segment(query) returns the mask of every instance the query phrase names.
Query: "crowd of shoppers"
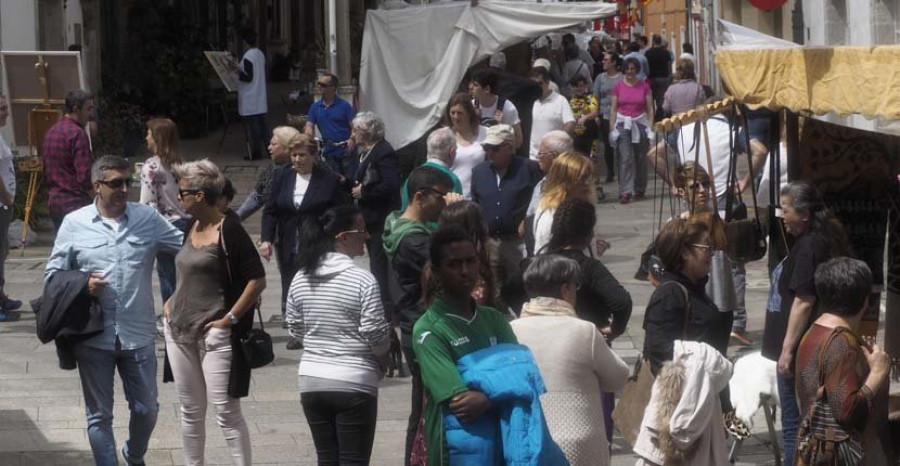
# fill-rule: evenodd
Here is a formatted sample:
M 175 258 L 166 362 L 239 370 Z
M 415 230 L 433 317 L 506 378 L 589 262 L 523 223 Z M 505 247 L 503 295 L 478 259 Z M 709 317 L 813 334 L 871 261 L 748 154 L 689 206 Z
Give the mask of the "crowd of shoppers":
M 284 125 L 274 128 L 268 148 L 272 161 L 236 213 L 229 208 L 235 189 L 210 160 L 184 162 L 174 121 L 161 117 L 148 121 L 146 140 L 151 157 L 142 166 L 140 203 L 127 202 L 131 165 L 119 157 L 105 156 L 92 164 L 86 184 L 82 127 L 93 104 L 91 95 L 75 91 L 66 98 L 66 117 L 49 133 L 46 146 L 60 166 L 48 169 L 53 220 L 59 230 L 46 270 L 47 289 L 70 286 L 95 299 L 103 311 L 94 334 L 66 342 L 78 369 L 86 406 L 89 441 L 98 464 L 142 464 L 158 413 L 151 271 L 156 259 L 162 292 L 165 350 L 163 381 L 175 381 L 180 407 L 184 463 L 205 464 L 205 411 L 211 401 L 233 464 L 251 464 L 251 435 L 240 404 L 250 391 L 251 364 L 241 345 L 252 327 L 266 279 L 262 260 L 276 256 L 281 285 L 281 314 L 291 336 L 287 349 L 304 348 L 297 371 L 300 400 L 320 464 L 369 464 L 376 432 L 379 386 L 396 350 L 403 354 L 412 377 L 404 456 L 406 464 L 525 464 L 609 464 L 616 396 L 629 380 L 629 370 L 612 344 L 627 331 L 633 299 L 602 261 L 610 244 L 596 235 L 600 152 L 605 162 L 607 182 L 619 176 L 619 200 L 623 205 L 647 195 L 647 163 L 687 144 L 684 134 L 650 149 L 656 117 L 691 109 L 707 97 L 696 79 L 692 57 L 680 57 L 671 80 L 673 57 L 659 36 L 632 42 L 624 59 L 598 39 L 585 51 L 567 34 L 560 59 L 541 56 L 528 73 L 541 91 L 532 108 L 528 158 L 515 155 L 524 138 L 519 109 L 499 92 L 501 75 L 494 69 L 477 71 L 447 103 L 442 126 L 427 136 L 427 160 L 403 179 L 397 154 L 385 137 L 385 120 L 370 112 L 358 112 L 336 94 L 337 77 L 324 72 L 317 82 L 322 95 L 302 132 Z M 712 144 L 713 167 L 691 162 L 684 152 L 661 174 L 684 203 L 684 211 L 661 226 L 652 247 L 663 271 L 643 314 L 643 356 L 655 380 L 634 448 L 640 465 L 728 463 L 725 424 L 732 409 L 727 389 L 732 367 L 726 356 L 739 314 L 737 268 L 722 253 L 710 200 L 723 196 L 721 144 Z M 870 347 L 856 334 L 872 288 L 872 272 L 852 255 L 846 234 L 813 184 L 794 182 L 783 187 L 780 201 L 786 233 L 796 239 L 792 250 L 773 273 L 761 353 L 776 365 L 787 464 L 811 454 L 804 437 L 825 387 L 829 417 L 864 451 L 854 464 L 884 464 L 884 407 L 890 358 L 878 347 Z M 112 428 L 112 385 L 116 369 L 123 381 L 131 415 L 126 443 L 117 451 Z M 248 87 L 260 78 L 259 58 L 252 49 L 236 71 Z M 240 223 L 262 208 L 260 243 L 255 244 Z M 249 111 L 248 88 L 241 95 L 248 126 L 266 124 Z M 722 120 L 713 131 L 733 137 L 733 121 Z M 0 295 L 4 313 L 15 302 Z M 3 184 L 0 199 L 3 205 L 11 188 Z M 368 269 L 353 260 L 368 255 Z M 312 138 L 318 128 L 323 145 Z

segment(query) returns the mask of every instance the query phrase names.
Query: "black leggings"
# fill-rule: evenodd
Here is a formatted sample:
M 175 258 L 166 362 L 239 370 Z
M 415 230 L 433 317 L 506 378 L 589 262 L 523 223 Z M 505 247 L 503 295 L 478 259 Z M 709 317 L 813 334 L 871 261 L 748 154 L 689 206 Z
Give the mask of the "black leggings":
M 308 392 L 301 394 L 301 404 L 312 434 L 317 453 L 319 466 L 338 465 L 368 465 L 373 446 L 377 415 L 377 397 L 362 392 Z
M 404 466 L 410 466 L 410 459 L 415 438 L 418 428 L 420 419 L 423 414 L 422 410 L 423 406 L 424 387 L 421 378 L 420 368 L 417 363 L 413 349 L 410 347 L 403 346 L 402 349 L 410 371 L 412 379 L 411 404 L 411 411 L 408 421 L 405 450 Z

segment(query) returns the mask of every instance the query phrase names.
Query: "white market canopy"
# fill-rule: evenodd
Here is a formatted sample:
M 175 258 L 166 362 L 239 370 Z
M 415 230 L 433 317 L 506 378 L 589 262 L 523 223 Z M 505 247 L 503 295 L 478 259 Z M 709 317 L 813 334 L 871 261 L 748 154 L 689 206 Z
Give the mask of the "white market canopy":
M 382 117 L 386 124 L 386 139 L 396 148 L 401 148 L 418 139 L 439 122 L 444 106 L 458 87 L 468 68 L 479 61 L 514 44 L 567 27 L 614 14 L 617 8 L 615 3 L 589 2 L 539 3 L 504 0 L 482 1 L 473 7 L 469 1 L 411 7 L 395 10 L 370 10 L 367 14 L 362 44 L 359 100 L 361 109 L 371 111 Z

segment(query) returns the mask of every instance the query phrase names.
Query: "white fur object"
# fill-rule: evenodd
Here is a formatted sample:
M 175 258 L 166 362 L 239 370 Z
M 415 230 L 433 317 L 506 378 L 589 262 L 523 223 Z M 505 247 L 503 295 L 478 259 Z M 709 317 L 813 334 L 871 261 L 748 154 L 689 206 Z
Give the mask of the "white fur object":
M 761 406 L 761 395 L 768 395 L 772 397 L 772 401 L 776 406 L 780 406 L 776 379 L 777 363 L 761 356 L 761 352 L 757 351 L 748 354 L 735 361 L 732 377 L 729 382 L 731 403 L 735 409 L 735 415 L 749 427 L 753 426 L 752 418 Z

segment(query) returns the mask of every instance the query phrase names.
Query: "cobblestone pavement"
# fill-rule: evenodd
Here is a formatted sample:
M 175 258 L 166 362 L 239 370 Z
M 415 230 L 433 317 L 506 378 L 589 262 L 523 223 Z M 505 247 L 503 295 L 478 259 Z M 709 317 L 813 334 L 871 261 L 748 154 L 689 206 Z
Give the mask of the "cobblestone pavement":
M 41 345 L 35 335 L 34 314 L 26 310 L 18 322 L 0 323 L 0 465 L 93 465 L 85 429 L 84 407 L 77 372 L 58 369 L 54 345 Z M 253 372 L 250 396 L 241 402 L 251 431 L 254 464 L 313 465 L 316 459 L 312 439 L 300 407 L 296 371 L 300 353 L 286 350 L 287 333 L 274 321 L 279 312 L 278 273 L 274 263 L 267 263 L 269 287 L 264 293 L 263 317 L 273 324 L 267 326 L 276 343 L 275 363 Z M 652 291 L 651 285 L 632 278 L 641 253 L 652 238 L 655 215 L 653 198 L 624 205 L 613 202 L 602 202 L 598 208 L 598 232 L 613 245 L 602 259 L 633 296 L 634 309 L 627 333 L 613 344 L 615 351 L 630 362 L 635 361 L 643 342 L 642 322 L 645 306 Z M 402 461 L 406 421 L 409 410 L 410 380 L 404 379 L 384 379 L 380 390 L 378 420 L 372 465 L 400 465 Z M 146 459 L 148 465 L 182 465 L 178 404 L 174 385 L 160 383 L 160 415 Z M 16 299 L 31 299 L 41 294 L 43 269 L 52 239 L 44 233 L 39 244 L 26 250 L 23 258 L 17 250 L 11 253 L 6 266 L 6 292 Z M 225 167 L 241 194 L 250 189 L 262 164 L 240 161 L 240 154 L 213 155 L 219 133 L 204 140 L 184 142 L 185 154 L 207 154 Z M 759 342 L 768 283 L 764 260 L 748 265 L 747 305 L 751 338 Z M 759 414 L 755 420 L 754 436 L 743 445 L 740 464 L 769 464 L 773 460 L 767 445 L 764 419 Z M 207 456 L 209 464 L 230 464 L 223 437 L 210 411 L 207 421 Z M 127 435 L 127 405 L 117 379 L 114 427 L 119 445 Z M 634 464 L 634 457 L 622 439 L 617 437 L 613 447 L 613 465 Z M 240 147 L 241 128 L 233 128 L 226 140 L 226 148 Z M 252 235 L 259 234 L 258 214 L 245 223 Z M 615 192 L 615 184 L 606 184 L 606 192 Z M 730 356 L 747 350 L 732 347 Z M 158 340 L 157 350 L 161 358 L 162 342 Z

